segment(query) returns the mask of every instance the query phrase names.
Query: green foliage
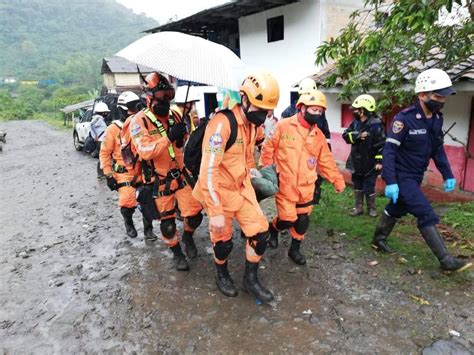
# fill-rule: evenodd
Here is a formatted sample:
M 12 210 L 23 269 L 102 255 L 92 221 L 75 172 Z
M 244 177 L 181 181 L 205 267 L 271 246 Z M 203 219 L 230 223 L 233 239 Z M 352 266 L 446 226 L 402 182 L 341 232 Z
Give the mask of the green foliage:
M 315 206 L 311 218 L 315 226 L 333 230 L 344 233 L 346 238 L 351 241 L 351 251 L 354 256 L 366 255 L 371 252 L 371 243 L 378 218 L 374 219 L 365 214 L 357 217 L 350 217 L 349 213 L 354 204 L 353 189 L 347 189 L 341 194 L 336 194 L 330 184 L 324 183 L 322 187 L 322 198 L 319 206 Z M 437 270 L 439 265 L 436 259 L 421 238 L 416 223 L 416 219 L 411 216 L 406 216 L 396 225 L 389 239 L 391 246 L 404 256 L 405 260 L 401 266 L 425 269 Z M 453 228 L 459 239 L 457 243 L 447 243 L 454 254 L 465 254 L 470 251 L 464 247 L 471 245 L 474 241 L 474 203 L 466 204 L 453 203 L 446 206 L 447 212 L 441 216 L 441 223 L 448 225 Z M 386 198 L 380 197 L 376 199 L 377 209 L 380 213 L 388 202 Z M 377 258 L 384 260 L 394 257 L 377 253 Z
M 465 233 L 470 235 L 474 235 L 474 201 L 469 203 L 457 204 L 450 205 L 448 210 L 444 216 L 442 221 L 452 226 L 456 230 L 461 230 Z
M 0 77 L 15 77 L 18 81 L 15 85 L 0 85 L 0 119 L 24 119 L 44 117 L 50 119 L 62 115 L 59 111 L 62 107 L 99 96 L 102 79 L 100 73 L 103 57 L 111 56 L 120 49 L 142 36 L 141 31 L 156 26 L 156 21 L 134 13 L 113 0 L 76 1 L 54 0 L 0 0 Z M 19 80 L 53 80 L 57 84 L 41 87 L 20 85 Z
M 397 1 L 375 0 L 365 0 L 365 9 L 352 13 L 350 23 L 341 32 L 339 36 L 323 43 L 316 51 L 316 63 L 321 65 L 331 61 L 336 61 L 336 72 L 327 78 L 325 86 L 334 86 L 338 79 L 345 83 L 339 98 L 349 99 L 360 93 L 366 92 L 370 89 L 382 93 L 377 105 L 382 110 L 389 110 L 394 105 L 402 105 L 408 103 L 413 97 L 412 89 L 404 87 L 406 77 L 413 79 L 419 73 L 418 64 L 443 69 L 450 69 L 456 64 L 466 60 L 473 52 L 474 28 L 474 12 L 469 13 L 474 7 L 473 1 L 451 0 L 401 0 Z M 456 21 L 438 21 L 440 11 L 455 9 L 460 13 L 464 9 L 467 16 L 456 15 Z
M 156 21 L 137 14 L 113 0 L 77 1 L 53 0 L 0 0 L 0 77 L 10 76 L 23 80 L 53 79 L 62 84 L 85 84 L 91 87 L 97 87 L 100 82 L 101 59 L 112 54 L 142 36 L 141 31 L 156 26 Z

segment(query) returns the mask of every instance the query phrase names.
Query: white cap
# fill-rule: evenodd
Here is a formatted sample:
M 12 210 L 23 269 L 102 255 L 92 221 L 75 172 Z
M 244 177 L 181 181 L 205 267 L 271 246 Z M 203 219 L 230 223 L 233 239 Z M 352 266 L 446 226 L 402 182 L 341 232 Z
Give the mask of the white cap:
M 119 95 L 117 102 L 117 106 L 121 107 L 122 109 L 127 110 L 127 105 L 131 102 L 140 100 L 140 98 L 138 95 L 131 91 L 125 91 Z
M 444 96 L 455 94 L 455 90 L 452 88 L 452 84 L 451 80 L 446 72 L 440 69 L 433 68 L 424 71 L 420 73 L 416 79 L 415 88 L 415 93 L 426 92 L 434 92 L 439 95 Z
M 100 101 L 96 103 L 94 107 L 94 112 L 100 113 L 101 112 L 110 112 L 110 110 L 107 104 L 101 101 Z

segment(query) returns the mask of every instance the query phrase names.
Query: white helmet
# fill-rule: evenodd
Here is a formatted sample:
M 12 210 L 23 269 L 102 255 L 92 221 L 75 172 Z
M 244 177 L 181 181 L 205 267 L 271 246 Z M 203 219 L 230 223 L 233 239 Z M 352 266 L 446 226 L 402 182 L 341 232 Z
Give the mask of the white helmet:
M 446 72 L 441 69 L 431 68 L 420 73 L 416 79 L 415 88 L 415 93 L 428 92 L 434 92 L 439 95 L 446 96 L 453 94 L 455 94 L 455 90 L 452 88 L 452 84 L 451 80 Z
M 318 89 L 315 81 L 313 79 L 309 78 L 305 78 L 299 83 L 298 88 L 298 94 L 300 95 L 313 92 Z
M 131 91 L 125 91 L 119 95 L 117 102 L 117 106 L 120 107 L 125 110 L 128 110 L 128 104 L 135 101 L 139 101 L 141 99 L 138 95 Z
M 110 112 L 110 111 L 107 104 L 101 101 L 97 103 L 96 103 L 94 107 L 94 113 L 99 113 Z
M 195 87 L 189 87 L 189 92 L 188 90 L 188 86 L 179 86 L 176 91 L 176 96 L 175 94 L 174 102 L 177 104 L 183 104 L 186 102 L 190 103 L 191 102 L 201 101 L 195 89 Z M 186 95 L 187 93 L 187 97 L 186 99 Z

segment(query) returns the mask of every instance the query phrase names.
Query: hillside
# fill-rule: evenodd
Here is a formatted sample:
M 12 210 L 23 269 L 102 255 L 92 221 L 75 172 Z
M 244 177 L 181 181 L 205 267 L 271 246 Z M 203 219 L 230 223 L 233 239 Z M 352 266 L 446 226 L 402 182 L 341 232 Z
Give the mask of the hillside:
M 0 78 L 10 76 L 25 80 L 53 79 L 63 84 L 90 83 L 98 82 L 101 59 L 112 54 L 141 36 L 141 31 L 156 26 L 157 22 L 151 18 L 134 14 L 131 10 L 112 0 L 0 0 Z

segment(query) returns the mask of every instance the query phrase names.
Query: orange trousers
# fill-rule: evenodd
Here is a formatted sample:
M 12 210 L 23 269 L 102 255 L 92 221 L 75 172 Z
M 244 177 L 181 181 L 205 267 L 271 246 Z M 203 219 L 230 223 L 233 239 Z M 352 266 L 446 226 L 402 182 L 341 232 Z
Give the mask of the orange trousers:
M 285 221 L 294 222 L 298 219 L 298 214 L 311 214 L 313 206 L 301 207 L 297 207 L 297 204 L 304 204 L 309 201 L 302 201 L 296 202 L 290 201 L 283 196 L 279 192 L 275 196 L 275 200 L 276 204 L 278 217 L 281 221 Z M 304 235 L 299 234 L 295 231 L 294 227 L 290 227 L 289 231 L 291 236 L 292 237 L 298 240 L 304 240 Z M 276 221 L 274 218 L 273 223 L 273 227 L 276 227 Z
M 210 235 L 213 246 L 220 241 L 224 242 L 232 239 L 233 233 L 233 220 L 236 219 L 239 224 L 242 231 L 247 238 L 246 249 L 246 258 L 249 262 L 256 263 L 260 261 L 261 256 L 257 255 L 253 247 L 251 246 L 249 238 L 261 233 L 268 231 L 269 226 L 268 222 L 259 205 L 255 198 L 254 202 L 244 198 L 242 205 L 238 211 L 224 211 L 225 223 L 225 228 L 221 233 L 217 233 L 210 231 Z M 225 262 L 214 258 L 217 264 Z

